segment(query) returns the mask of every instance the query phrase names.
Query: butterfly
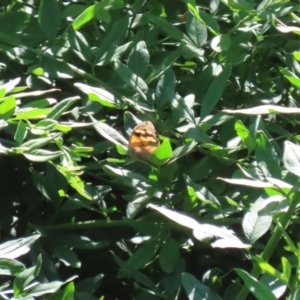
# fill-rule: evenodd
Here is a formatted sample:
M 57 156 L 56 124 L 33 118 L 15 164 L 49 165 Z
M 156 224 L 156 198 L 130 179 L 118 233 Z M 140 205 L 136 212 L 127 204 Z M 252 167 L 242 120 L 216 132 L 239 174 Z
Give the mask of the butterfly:
M 129 139 L 129 145 L 128 147 L 131 154 L 139 159 L 151 162 L 151 154 L 160 146 L 160 142 L 157 133 L 153 124 L 149 121 L 144 121 L 136 126 L 133 130 Z

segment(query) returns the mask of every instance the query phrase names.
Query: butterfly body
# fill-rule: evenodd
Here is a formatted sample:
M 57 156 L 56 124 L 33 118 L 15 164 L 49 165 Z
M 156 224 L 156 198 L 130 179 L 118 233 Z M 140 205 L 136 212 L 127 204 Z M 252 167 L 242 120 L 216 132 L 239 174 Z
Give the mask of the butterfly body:
M 159 147 L 160 143 L 159 139 L 154 126 L 150 121 L 144 121 L 136 126 L 133 130 L 131 135 L 129 139 L 129 150 L 132 155 L 138 158 L 143 160 L 150 161 L 151 154 Z

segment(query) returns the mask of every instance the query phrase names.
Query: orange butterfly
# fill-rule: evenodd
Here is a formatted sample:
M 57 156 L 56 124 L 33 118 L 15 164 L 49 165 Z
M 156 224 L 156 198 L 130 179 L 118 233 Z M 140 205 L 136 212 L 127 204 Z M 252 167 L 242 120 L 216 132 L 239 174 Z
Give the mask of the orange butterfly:
M 154 125 L 149 121 L 144 121 L 136 126 L 133 130 L 131 135 L 129 139 L 129 152 L 134 156 L 140 159 L 151 162 L 150 158 L 152 153 L 160 146 L 160 142 L 156 131 Z

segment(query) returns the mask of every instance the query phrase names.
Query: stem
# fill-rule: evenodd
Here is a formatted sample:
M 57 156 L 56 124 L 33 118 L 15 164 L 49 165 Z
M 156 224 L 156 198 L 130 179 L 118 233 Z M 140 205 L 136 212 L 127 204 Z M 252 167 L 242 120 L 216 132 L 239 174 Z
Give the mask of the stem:
M 279 226 L 276 226 L 276 227 L 273 234 L 269 240 L 261 256 L 263 260 L 268 261 L 276 247 L 281 237 L 282 233 L 282 232 Z M 288 211 L 286 214 L 282 215 L 280 222 L 282 227 L 285 229 L 287 228 L 289 224 L 296 207 L 300 200 L 300 193 L 295 193 L 291 201 L 291 203 Z M 248 288 L 245 285 L 237 297 L 236 300 L 245 300 L 249 292 Z M 251 274 L 252 276 L 257 278 L 260 274 L 261 272 L 259 267 L 256 263 L 252 268 Z

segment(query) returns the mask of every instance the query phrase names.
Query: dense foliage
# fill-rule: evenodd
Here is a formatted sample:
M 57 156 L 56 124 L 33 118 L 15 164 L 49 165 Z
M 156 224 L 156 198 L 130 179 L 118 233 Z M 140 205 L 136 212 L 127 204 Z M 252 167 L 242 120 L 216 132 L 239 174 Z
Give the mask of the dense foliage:
M 300 6 L 296 1 L 282 0 L 187 0 L 183 1 L 165 0 L 108 0 L 98 1 L 15 0 L 0 2 L 0 171 L 0 237 L 0 299 L 135 299 L 139 300 L 170 299 L 237 299 L 300 299 L 299 193 L 300 161 L 299 110 L 300 94 Z M 129 155 L 127 140 L 135 125 L 149 119 L 155 126 L 162 144 L 152 155 L 154 163 L 147 163 Z

